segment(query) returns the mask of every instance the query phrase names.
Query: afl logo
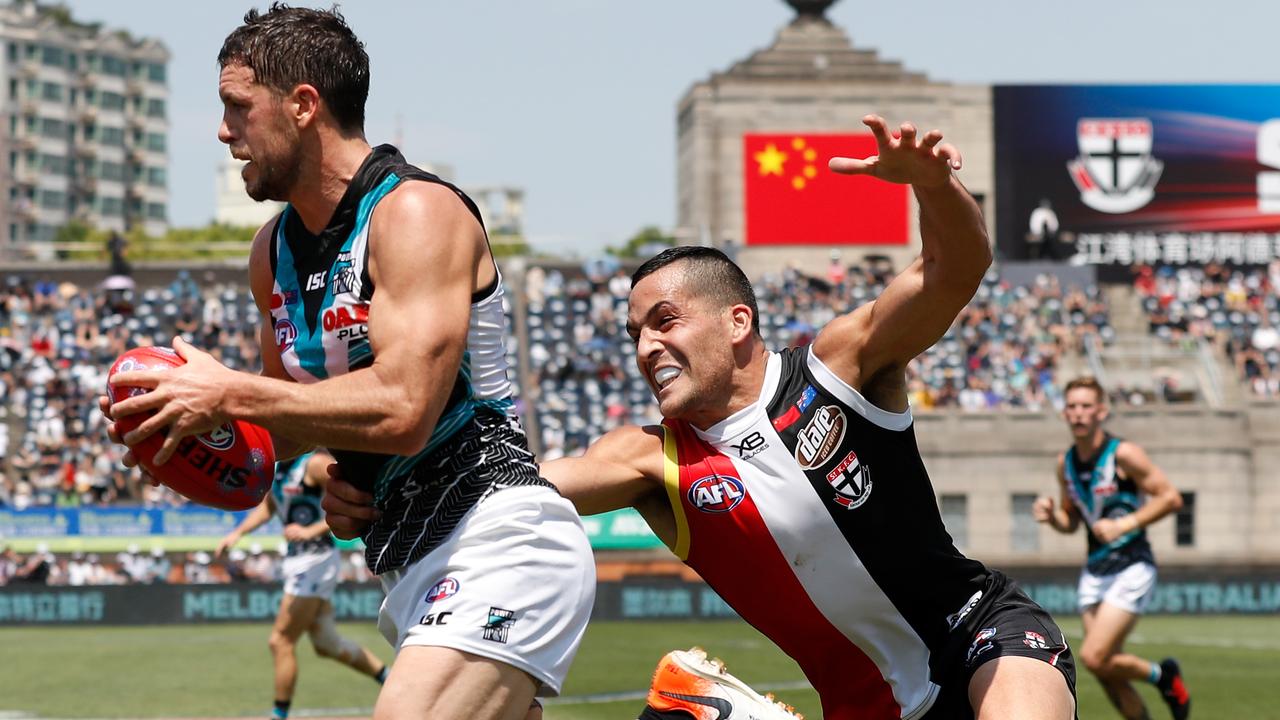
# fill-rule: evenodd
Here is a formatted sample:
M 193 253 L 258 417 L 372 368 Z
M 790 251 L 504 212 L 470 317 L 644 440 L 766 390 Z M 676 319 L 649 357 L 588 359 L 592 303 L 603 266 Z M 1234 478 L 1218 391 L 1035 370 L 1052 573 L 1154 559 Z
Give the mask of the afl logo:
M 843 411 L 833 405 L 827 405 L 819 409 L 803 430 L 798 433 L 794 457 L 803 469 L 813 469 L 824 465 L 835 453 L 844 439 L 847 426 L 847 421 Z
M 278 347 L 281 352 L 287 351 L 293 346 L 298 334 L 296 326 L 288 319 L 276 320 L 275 327 L 275 334 Z
M 745 495 L 745 489 L 740 479 L 734 477 L 714 474 L 696 480 L 690 487 L 687 494 L 688 500 L 698 510 L 708 513 L 722 513 L 729 512 L 739 504 Z
M 825 477 L 836 492 L 835 502 L 845 508 L 851 510 L 860 506 L 868 500 L 872 489 L 870 468 L 860 463 L 855 453 L 850 451 Z
M 456 594 L 460 588 L 460 583 L 455 579 L 451 577 L 446 577 L 435 584 L 428 592 L 424 600 L 430 603 L 446 599 Z
M 208 433 L 197 436 L 201 443 L 215 450 L 226 450 L 232 447 L 235 442 L 235 433 L 232 425 L 228 423 L 221 426 Z

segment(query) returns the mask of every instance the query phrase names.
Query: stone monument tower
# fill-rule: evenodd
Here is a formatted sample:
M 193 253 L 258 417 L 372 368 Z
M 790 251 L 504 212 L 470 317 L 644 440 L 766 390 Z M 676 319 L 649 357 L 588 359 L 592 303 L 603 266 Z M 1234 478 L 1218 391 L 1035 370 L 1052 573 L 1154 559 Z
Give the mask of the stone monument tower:
M 840 250 L 846 262 L 854 262 L 866 254 L 888 255 L 899 269 L 920 251 L 914 203 L 907 210 L 908 238 L 891 245 L 810 243 L 800 236 L 787 245 L 751 244 L 745 230 L 745 178 L 750 161 L 744 149 L 744 137 L 753 134 L 838 134 L 867 132 L 860 119 L 868 113 L 880 114 L 893 125 L 909 119 L 923 130 L 938 127 L 966 158 L 960 179 L 981 201 L 990 218 L 994 209 L 990 86 L 965 86 L 933 81 L 892 61 L 881 59 L 875 50 L 856 48 L 845 31 L 832 23 L 824 13 L 838 0 L 785 0 L 797 13 L 769 46 L 692 85 L 678 103 L 677 182 L 677 225 L 682 242 L 704 242 L 733 251 L 751 278 L 794 262 L 813 271 L 824 269 L 833 250 Z M 826 157 L 818 157 L 811 172 L 826 173 Z

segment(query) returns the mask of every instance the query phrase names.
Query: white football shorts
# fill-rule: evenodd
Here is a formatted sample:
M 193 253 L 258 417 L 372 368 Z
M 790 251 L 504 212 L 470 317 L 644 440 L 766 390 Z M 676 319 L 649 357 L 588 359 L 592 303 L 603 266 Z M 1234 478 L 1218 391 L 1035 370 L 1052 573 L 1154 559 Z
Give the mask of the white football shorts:
M 539 683 L 538 696 L 557 696 L 584 634 L 594 604 L 595 560 L 579 516 L 571 503 L 547 486 L 527 486 L 499 490 L 472 508 L 445 542 L 411 566 L 380 575 L 386 595 L 378 620 L 379 630 L 397 650 L 409 646 L 443 646 L 497 660 L 525 671 Z
M 1117 573 L 1108 575 L 1094 575 L 1086 570 L 1081 573 L 1078 589 L 1078 604 L 1080 609 L 1084 610 L 1101 602 L 1109 604 L 1135 614 L 1142 614 L 1154 596 L 1157 574 L 1155 566 L 1144 561 L 1130 565 Z
M 285 557 L 282 564 L 282 573 L 284 577 L 284 593 L 297 597 L 319 597 L 330 601 L 338 584 L 340 564 L 340 554 L 334 549 L 324 553 L 309 553 Z

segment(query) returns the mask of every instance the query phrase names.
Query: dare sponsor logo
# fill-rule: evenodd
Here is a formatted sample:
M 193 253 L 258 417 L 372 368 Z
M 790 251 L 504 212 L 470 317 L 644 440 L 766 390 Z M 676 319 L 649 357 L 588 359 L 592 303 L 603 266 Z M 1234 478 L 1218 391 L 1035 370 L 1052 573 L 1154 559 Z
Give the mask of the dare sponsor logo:
M 689 503 L 701 511 L 707 513 L 726 513 L 735 508 L 745 496 L 745 488 L 741 480 L 735 477 L 717 474 L 713 474 L 699 479 L 690 485 L 687 495 Z
M 813 469 L 824 465 L 836 452 L 844 438 L 848 423 L 843 411 L 834 405 L 827 405 L 819 409 L 805 427 L 798 433 L 794 456 L 803 469 Z
M 369 307 L 366 303 L 348 306 L 339 306 L 326 309 L 322 316 L 322 325 L 325 332 L 333 334 L 339 340 L 350 340 L 363 339 L 368 336 L 368 313 Z

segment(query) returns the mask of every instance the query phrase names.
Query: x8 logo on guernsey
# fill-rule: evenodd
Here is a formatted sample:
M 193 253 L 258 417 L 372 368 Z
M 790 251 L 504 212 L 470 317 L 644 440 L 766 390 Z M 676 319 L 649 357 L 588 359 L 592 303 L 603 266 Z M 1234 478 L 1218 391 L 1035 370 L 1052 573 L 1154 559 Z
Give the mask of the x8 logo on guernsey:
M 730 476 L 714 474 L 698 479 L 692 483 L 687 494 L 689 502 L 700 511 L 710 513 L 724 513 L 730 511 L 739 504 L 745 495 L 745 489 L 740 479 Z

